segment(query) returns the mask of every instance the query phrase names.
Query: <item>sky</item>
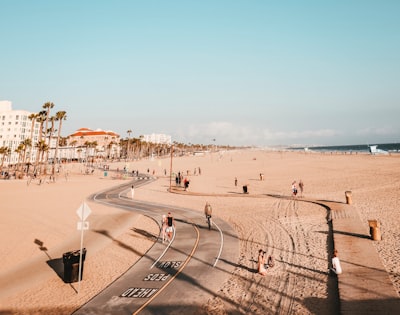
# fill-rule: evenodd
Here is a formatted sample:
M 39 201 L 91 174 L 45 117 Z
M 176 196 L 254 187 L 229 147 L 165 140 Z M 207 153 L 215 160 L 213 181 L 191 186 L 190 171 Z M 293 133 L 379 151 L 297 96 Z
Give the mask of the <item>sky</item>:
M 0 100 L 11 100 L 14 109 L 39 112 L 45 102 L 52 101 L 55 105 L 51 112 L 67 111 L 67 119 L 63 124 L 62 135 L 66 136 L 81 128 L 112 130 L 125 139 L 131 129 L 131 137 L 154 133 L 164 133 L 172 136 L 172 142 L 240 146 L 375 144 L 374 143 L 400 142 L 400 0 L 273 1 L 262 0 L 142 1 L 129 0 L 44 1 L 0 0 Z

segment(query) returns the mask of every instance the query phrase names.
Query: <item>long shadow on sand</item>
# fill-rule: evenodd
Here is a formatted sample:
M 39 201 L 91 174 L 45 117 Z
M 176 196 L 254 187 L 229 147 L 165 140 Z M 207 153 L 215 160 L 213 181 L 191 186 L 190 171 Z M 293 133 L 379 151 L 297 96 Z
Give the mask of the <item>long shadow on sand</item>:
M 344 235 L 349 236 L 360 238 L 367 239 L 371 239 L 371 237 L 370 235 L 355 233 L 341 231 L 335 230 L 333 230 L 333 233 L 340 234 Z M 327 234 L 327 232 L 323 231 L 318 231 L 318 233 Z
M 56 258 L 54 259 L 48 260 L 46 263 L 48 264 L 50 268 L 52 268 L 59 277 L 64 281 L 64 268 L 63 259 L 61 258 Z
M 49 259 L 46 262 L 50 268 L 52 268 L 56 274 L 60 277 L 60 279 L 64 280 L 64 276 L 63 259 L 61 258 L 57 258 L 53 259 L 48 253 L 48 249 L 44 246 L 44 243 L 40 240 L 35 238 L 34 243 L 38 246 L 40 251 L 44 252 Z

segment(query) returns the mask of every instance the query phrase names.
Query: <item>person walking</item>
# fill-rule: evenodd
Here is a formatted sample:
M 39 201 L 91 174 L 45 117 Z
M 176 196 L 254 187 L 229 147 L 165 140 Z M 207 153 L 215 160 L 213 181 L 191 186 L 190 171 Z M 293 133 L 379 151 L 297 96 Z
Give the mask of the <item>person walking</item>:
M 206 204 L 204 210 L 204 211 L 208 225 L 210 231 L 211 228 L 212 222 L 212 208 L 210 204 L 208 203 L 210 202 L 206 202 Z
M 296 181 L 293 181 L 292 184 L 292 196 L 295 197 L 296 197 L 297 193 L 297 186 Z
M 167 224 L 166 231 L 169 242 L 173 241 L 172 240 L 173 230 L 174 232 L 175 227 L 175 223 L 174 219 L 171 214 L 171 212 L 168 212 L 167 220 Z
M 189 181 L 185 176 L 184 183 L 184 191 L 186 191 L 188 189 L 189 185 Z

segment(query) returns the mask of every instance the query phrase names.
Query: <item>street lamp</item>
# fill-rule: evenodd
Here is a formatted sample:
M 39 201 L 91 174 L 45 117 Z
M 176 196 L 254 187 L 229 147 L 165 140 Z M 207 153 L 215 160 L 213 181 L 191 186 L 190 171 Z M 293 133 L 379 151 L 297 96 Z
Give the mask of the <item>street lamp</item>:
M 169 187 L 171 193 L 172 189 L 172 163 L 173 157 L 174 145 L 171 145 L 171 149 L 170 164 L 170 189 Z

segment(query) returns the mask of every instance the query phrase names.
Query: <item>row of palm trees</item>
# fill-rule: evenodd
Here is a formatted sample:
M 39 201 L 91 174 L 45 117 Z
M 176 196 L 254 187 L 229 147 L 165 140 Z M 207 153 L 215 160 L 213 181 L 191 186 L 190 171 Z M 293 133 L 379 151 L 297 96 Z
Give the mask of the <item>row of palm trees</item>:
M 43 170 L 48 170 L 49 158 L 50 142 L 57 131 L 56 144 L 52 166 L 51 174 L 54 175 L 55 171 L 55 165 L 57 160 L 59 147 L 67 145 L 66 138 L 61 137 L 62 125 L 67 116 L 65 111 L 57 111 L 54 116 L 51 116 L 51 111 L 55 105 L 51 102 L 46 102 L 42 107 L 40 112 L 31 114 L 28 117 L 31 122 L 30 137 L 21 142 L 15 151 L 18 155 L 18 160 L 16 170 L 22 172 L 25 165 L 27 174 L 31 165 L 35 166 L 32 172 L 41 174 Z M 112 146 L 119 145 L 120 149 L 120 158 L 128 160 L 132 160 L 158 156 L 156 157 L 169 156 L 173 148 L 175 155 L 191 154 L 195 151 L 200 151 L 209 150 L 210 146 L 199 144 L 188 144 L 173 142 L 173 145 L 167 144 L 159 144 L 142 141 L 143 137 L 135 138 L 131 138 L 132 130 L 127 130 L 128 138 L 120 139 L 119 143 L 111 141 L 106 150 L 111 151 Z M 5 158 L 11 154 L 11 149 L 8 147 L 0 147 L 0 156 L 1 160 L 0 167 L 0 171 L 2 171 Z M 88 149 L 92 149 L 92 156 L 96 156 L 96 152 L 97 142 L 85 141 L 84 146 Z M 34 137 L 35 123 L 39 123 L 38 134 L 37 140 L 34 144 Z M 226 146 L 218 146 L 219 149 L 232 149 L 232 147 Z M 36 149 L 36 155 L 34 159 L 33 154 L 34 154 L 33 145 Z M 215 151 L 216 145 L 210 147 Z M 56 122 L 58 122 L 58 127 L 56 130 Z M 105 156 L 110 158 L 110 153 Z M 69 144 L 74 146 L 73 141 Z M 33 160 L 36 162 L 32 165 Z
M 157 156 L 157 157 L 170 156 L 172 147 L 175 155 L 179 155 L 190 154 L 197 151 L 204 151 L 227 150 L 233 149 L 233 147 L 221 145 L 217 146 L 213 145 L 193 144 L 189 143 L 190 144 L 181 143 L 174 141 L 172 145 L 170 144 L 163 144 L 147 142 L 143 141 L 141 136 L 138 138 L 130 138 L 132 131 L 128 129 L 127 133 L 129 138 L 120 140 L 121 153 L 121 157 L 129 160 L 145 158 Z
M 67 116 L 65 111 L 59 111 L 53 116 L 50 115 L 51 110 L 55 105 L 51 102 L 46 102 L 42 107 L 43 110 L 37 113 L 33 113 L 27 117 L 31 122 L 30 137 L 24 140 L 20 143 L 15 151 L 18 155 L 16 170 L 21 172 L 24 165 L 27 165 L 26 172 L 27 172 L 34 159 L 33 154 L 34 154 L 33 145 L 36 149 L 36 154 L 33 172 L 36 173 L 42 173 L 43 168 L 48 162 L 48 154 L 50 147 L 50 142 L 56 131 L 57 131 L 57 138 L 55 152 L 55 156 L 57 156 L 61 134 L 62 124 L 63 120 L 66 120 Z M 0 171 L 2 170 L 5 158 L 11 154 L 11 148 L 2 146 L 4 147 L 0 147 L 0 152 L 1 160 Z M 34 143 L 34 137 L 35 123 L 39 123 L 37 143 Z M 53 162 L 52 172 L 53 176 L 55 171 L 55 165 Z M 56 123 L 58 120 L 58 129 L 56 129 Z

